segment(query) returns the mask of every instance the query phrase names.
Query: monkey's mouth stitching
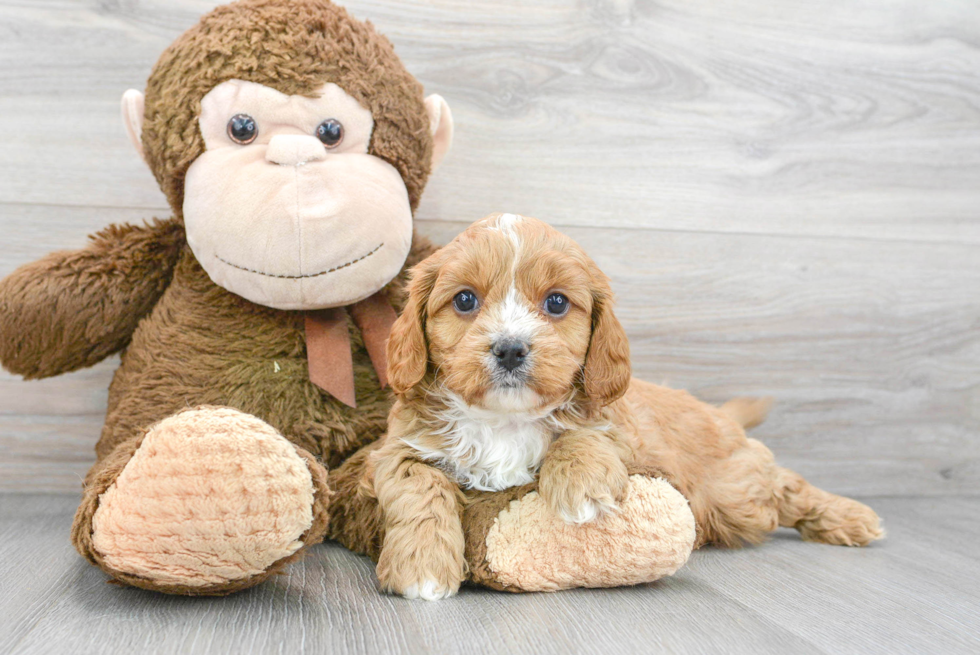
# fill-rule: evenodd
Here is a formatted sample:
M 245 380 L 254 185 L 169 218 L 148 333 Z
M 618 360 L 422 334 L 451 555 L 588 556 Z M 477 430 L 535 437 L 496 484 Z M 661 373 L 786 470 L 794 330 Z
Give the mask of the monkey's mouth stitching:
M 384 246 L 384 241 L 369 252 L 351 261 L 317 273 L 304 275 L 296 275 L 274 274 L 260 271 L 241 266 L 228 261 L 217 255 L 215 257 L 222 262 L 237 269 L 252 273 L 274 278 L 287 279 L 301 279 L 317 277 L 341 270 L 351 266 L 373 255 Z

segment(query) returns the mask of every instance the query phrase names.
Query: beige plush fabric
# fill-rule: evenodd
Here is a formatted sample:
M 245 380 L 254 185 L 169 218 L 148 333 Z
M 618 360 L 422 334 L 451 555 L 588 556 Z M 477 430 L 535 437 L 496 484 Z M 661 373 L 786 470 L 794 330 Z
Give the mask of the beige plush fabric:
M 102 496 L 93 520 L 93 544 L 109 567 L 121 572 L 151 578 L 162 583 L 199 587 L 241 579 L 264 572 L 273 563 L 296 552 L 303 545 L 300 538 L 313 524 L 314 489 L 310 471 L 293 446 L 262 420 L 232 409 L 202 407 L 169 417 L 153 427 L 113 485 Z
M 500 513 L 487 535 L 487 561 L 500 583 L 527 591 L 551 591 L 574 587 L 604 587 L 639 584 L 673 574 L 686 563 L 695 543 L 695 522 L 686 499 L 665 480 L 633 474 L 627 496 L 619 511 L 584 526 L 567 524 L 550 510 L 542 497 L 536 492 L 529 493 Z
M 390 282 L 401 271 L 412 244 L 412 212 L 406 187 L 395 166 L 369 152 L 374 125 L 371 113 L 338 86 L 329 82 L 317 90 L 314 98 L 285 94 L 260 84 L 231 79 L 213 88 L 202 100 L 199 127 L 207 149 L 190 165 L 185 178 L 183 213 L 188 243 L 202 267 L 216 284 L 257 304 L 287 310 L 308 310 L 347 305 L 369 297 Z M 226 130 L 230 117 L 245 113 L 254 119 L 258 135 L 247 145 L 236 144 Z M 343 138 L 335 148 L 326 148 L 315 135 L 318 124 L 330 118 L 343 124 Z

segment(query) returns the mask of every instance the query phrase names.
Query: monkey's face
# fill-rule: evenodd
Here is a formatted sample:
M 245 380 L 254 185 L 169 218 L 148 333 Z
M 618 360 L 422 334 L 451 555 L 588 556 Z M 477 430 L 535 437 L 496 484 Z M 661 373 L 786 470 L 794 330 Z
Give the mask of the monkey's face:
M 231 79 L 215 87 L 202 98 L 199 126 L 207 150 L 190 165 L 185 178 L 183 212 L 188 244 L 213 282 L 251 301 L 279 309 L 316 309 L 350 304 L 370 296 L 394 278 L 405 262 L 412 241 L 412 213 L 405 183 L 395 167 L 368 152 L 374 123 L 371 112 L 335 84 L 324 84 L 317 97 L 289 96 L 261 84 Z

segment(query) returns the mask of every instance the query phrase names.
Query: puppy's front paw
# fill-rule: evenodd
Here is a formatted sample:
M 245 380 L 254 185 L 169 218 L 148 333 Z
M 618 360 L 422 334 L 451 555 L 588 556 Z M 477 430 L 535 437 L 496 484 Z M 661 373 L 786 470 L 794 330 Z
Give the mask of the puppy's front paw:
M 610 512 L 618 511 L 619 504 L 624 498 L 629 482 L 625 465 L 616 459 L 608 462 L 593 461 L 563 462 L 546 462 L 540 475 L 539 492 L 552 510 L 566 522 L 572 524 L 582 524 L 591 522 Z
M 400 595 L 408 599 L 419 599 L 433 601 L 445 599 L 456 594 L 462 581 L 462 572 L 454 570 L 446 570 L 436 577 L 431 572 L 409 571 L 406 566 L 394 573 L 390 567 L 384 569 L 381 561 L 379 561 L 378 570 L 378 575 L 382 590 L 388 593 Z
M 402 596 L 408 599 L 419 599 L 431 601 L 441 600 L 455 595 L 459 588 L 454 589 L 444 586 L 434 580 L 426 580 L 419 584 L 415 583 L 411 584 L 401 592 Z
M 410 599 L 438 600 L 455 595 L 465 577 L 465 563 L 463 552 L 462 529 L 460 525 L 458 545 L 455 541 L 425 540 L 419 532 L 395 530 L 388 533 L 378 561 L 377 574 L 383 592 L 401 595 Z
M 596 499 L 590 498 L 580 499 L 576 508 L 575 501 L 562 504 L 558 507 L 552 507 L 566 523 L 575 524 L 582 524 L 592 522 L 602 515 L 619 510 L 618 504 L 607 497 Z

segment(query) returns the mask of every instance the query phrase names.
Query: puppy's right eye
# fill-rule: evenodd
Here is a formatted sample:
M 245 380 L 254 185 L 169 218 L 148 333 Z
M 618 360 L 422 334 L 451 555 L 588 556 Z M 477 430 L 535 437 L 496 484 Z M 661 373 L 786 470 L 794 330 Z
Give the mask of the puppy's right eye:
M 464 290 L 456 294 L 453 299 L 453 306 L 456 311 L 461 314 L 469 314 L 475 311 L 479 306 L 479 302 L 474 292 L 468 290 Z

